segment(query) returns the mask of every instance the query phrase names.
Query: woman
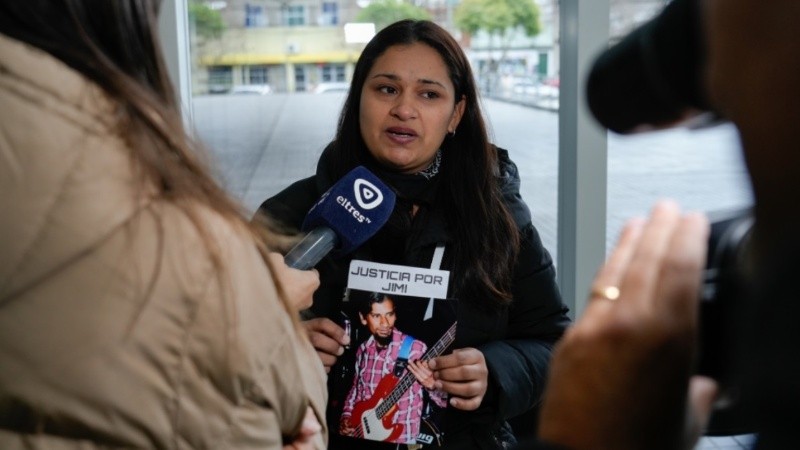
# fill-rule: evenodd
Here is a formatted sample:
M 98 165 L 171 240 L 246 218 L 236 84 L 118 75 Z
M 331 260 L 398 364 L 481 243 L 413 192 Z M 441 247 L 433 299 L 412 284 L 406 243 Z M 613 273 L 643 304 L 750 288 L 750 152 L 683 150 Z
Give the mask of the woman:
M 39 0 L 0 2 L 0 210 L 0 423 L 0 448 L 207 448 L 320 449 L 326 447 L 322 422 L 326 399 L 323 369 L 293 316 L 316 286 L 316 274 L 288 270 L 273 255 L 268 263 L 266 245 L 197 159 L 194 145 L 184 137 L 180 114 L 159 53 L 155 34 L 156 0 Z M 291 282 L 291 294 L 276 285 L 278 277 Z
M 328 258 L 318 265 L 322 286 L 315 294 L 311 312 L 316 318 L 303 322 L 326 369 L 330 370 L 350 339 L 334 319 L 340 314 L 348 273 L 350 259 L 428 268 L 439 245 L 445 246 L 441 268 L 450 272 L 448 297 L 458 299 L 457 328 L 453 354 L 431 359 L 428 363 L 442 389 L 450 395 L 450 406 L 446 412 L 446 445 L 452 448 L 499 448 L 515 440 L 505 421 L 537 406 L 552 346 L 570 322 L 556 286 L 552 261 L 531 221 L 529 210 L 518 194 L 519 174 L 506 153 L 489 142 L 472 73 L 463 51 L 447 32 L 431 22 L 403 20 L 380 31 L 365 48 L 356 65 L 349 93 L 342 111 L 335 140 L 324 150 L 314 176 L 300 181 L 263 203 L 261 211 L 284 222 L 288 227 L 299 228 L 307 211 L 330 186 L 354 167 L 364 164 L 397 192 L 397 202 L 389 222 L 363 246 L 344 259 Z M 385 444 L 344 438 L 331 433 L 331 448 L 395 448 Z M 328 379 L 332 404 L 336 399 L 334 381 Z

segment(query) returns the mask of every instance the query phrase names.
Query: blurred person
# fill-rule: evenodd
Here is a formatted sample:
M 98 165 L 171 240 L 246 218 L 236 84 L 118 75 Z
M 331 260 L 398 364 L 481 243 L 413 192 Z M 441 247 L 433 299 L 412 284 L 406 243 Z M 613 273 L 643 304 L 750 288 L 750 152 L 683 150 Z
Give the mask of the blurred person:
M 437 378 L 436 385 L 449 394 L 450 405 L 445 412 L 445 448 L 503 449 L 516 440 L 506 420 L 538 407 L 551 349 L 570 321 L 556 284 L 554 264 L 531 221 L 530 211 L 519 195 L 519 174 L 507 151 L 490 143 L 469 61 L 456 41 L 442 28 L 429 21 L 402 20 L 383 29 L 366 46 L 357 63 L 335 137 L 321 155 L 315 175 L 294 184 L 262 204 L 260 211 L 298 230 L 308 210 L 326 190 L 351 169 L 362 164 L 394 189 L 398 198 L 390 221 L 362 247 L 344 258 L 325 258 L 318 266 L 321 285 L 310 311 L 317 317 L 303 322 L 325 367 L 331 370 L 350 339 L 337 323 L 347 285 L 349 262 L 354 259 L 404 266 L 431 267 L 437 246 L 445 246 L 440 268 L 451 272 L 448 296 L 458 302 L 455 351 L 427 362 Z M 398 445 L 340 437 L 335 431 L 331 436 L 331 449 L 394 448 Z M 329 377 L 330 387 L 339 377 Z
M 627 226 L 617 247 L 594 281 L 593 295 L 582 317 L 566 334 L 554 356 L 539 427 L 541 444 L 528 443 L 520 448 L 613 449 L 691 449 L 711 412 L 720 387 L 711 379 L 693 375 L 698 327 L 698 292 L 704 260 L 708 227 L 704 218 L 695 214 L 681 214 L 674 203 L 659 203 L 647 222 L 635 221 Z M 800 366 L 796 348 L 800 345 L 800 300 L 796 285 L 800 247 L 800 213 L 796 207 L 800 193 L 800 127 L 800 43 L 795 26 L 800 20 L 800 1 L 706 0 L 700 2 L 706 57 L 703 68 L 705 90 L 713 109 L 733 122 L 738 130 L 755 198 L 755 222 L 749 250 L 753 294 L 743 300 L 735 323 L 739 347 L 731 368 L 739 387 L 739 400 L 757 435 L 755 449 L 798 449 L 797 425 L 800 400 Z M 608 287 L 618 287 L 616 300 L 610 300 Z
M 9 0 L 0 4 L 0 203 L 0 448 L 203 448 L 324 449 L 326 392 L 323 368 L 295 317 L 297 309 L 308 307 L 319 275 L 287 268 L 279 255 L 267 252 L 270 234 L 247 222 L 240 209 L 213 180 L 183 130 L 180 112 L 160 55 L 156 28 L 157 0 Z

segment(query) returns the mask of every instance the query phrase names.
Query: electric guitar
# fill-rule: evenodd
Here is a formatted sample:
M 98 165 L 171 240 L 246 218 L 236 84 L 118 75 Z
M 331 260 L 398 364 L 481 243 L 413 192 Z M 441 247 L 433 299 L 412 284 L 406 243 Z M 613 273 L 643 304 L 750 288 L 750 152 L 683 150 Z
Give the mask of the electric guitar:
M 392 421 L 397 409 L 396 403 L 417 379 L 411 372 L 407 371 L 400 378 L 391 373 L 385 375 L 378 384 L 371 398 L 355 404 L 348 425 L 355 429 L 354 436 L 372 440 L 393 442 L 400 436 L 404 428 L 403 424 L 393 424 Z M 420 360 L 427 360 L 439 356 L 454 340 L 456 327 L 456 323 L 455 322 L 434 346 L 428 349 Z

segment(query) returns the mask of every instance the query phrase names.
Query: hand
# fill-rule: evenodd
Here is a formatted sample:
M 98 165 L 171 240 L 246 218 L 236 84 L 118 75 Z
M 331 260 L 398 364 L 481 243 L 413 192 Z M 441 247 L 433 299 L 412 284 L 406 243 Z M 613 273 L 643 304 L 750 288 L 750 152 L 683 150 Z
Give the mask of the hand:
M 434 389 L 435 379 L 431 370 L 430 370 L 426 361 L 413 360 L 415 361 L 409 361 L 407 368 L 415 377 L 422 386 L 429 390 Z
M 450 404 L 457 409 L 466 410 L 474 410 L 479 407 L 486 392 L 488 381 L 488 371 L 483 354 L 475 348 L 464 348 L 455 350 L 449 355 L 441 356 L 428 361 L 428 367 L 433 370 L 436 381 L 434 387 L 450 394 Z
M 696 349 L 699 291 L 709 229 L 707 220 L 699 214 L 682 215 L 674 202 L 660 202 L 654 208 L 648 221 L 633 221 L 626 226 L 617 246 L 597 275 L 593 284 L 596 288 L 615 286 L 619 288 L 619 299 L 611 300 L 598 295 L 590 300 L 580 320 L 568 330 L 554 352 L 541 414 L 539 435 L 542 440 L 577 450 L 590 449 L 613 449 L 618 450 L 691 448 L 708 418 L 716 391 L 716 383 L 705 377 L 690 378 Z
M 290 268 L 285 264 L 283 256 L 278 253 L 270 252 L 268 255 L 269 261 L 276 277 L 282 288 L 288 302 L 299 310 L 306 309 L 312 305 L 313 301 L 313 294 L 319 286 L 320 282 L 318 273 L 315 269 L 305 270 L 301 270 Z
M 316 318 L 301 322 L 305 328 L 310 340 L 325 368 L 326 373 L 329 373 L 331 368 L 335 363 L 338 357 L 344 353 L 344 346 L 350 344 L 350 337 L 346 335 L 345 330 L 334 322 L 327 318 Z
M 308 407 L 299 432 L 298 432 L 297 436 L 293 437 L 290 443 L 283 446 L 283 450 L 314 450 L 314 441 L 316 436 L 321 434 L 322 427 L 316 417 L 312 408 Z
M 344 436 L 351 436 L 355 433 L 355 428 L 349 426 L 350 416 L 342 416 L 340 419 L 339 433 Z

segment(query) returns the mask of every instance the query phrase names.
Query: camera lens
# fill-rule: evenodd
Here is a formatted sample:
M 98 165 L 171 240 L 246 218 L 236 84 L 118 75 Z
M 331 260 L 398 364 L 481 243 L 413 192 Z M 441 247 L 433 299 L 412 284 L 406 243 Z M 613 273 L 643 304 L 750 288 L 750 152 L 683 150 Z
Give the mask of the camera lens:
M 742 306 L 750 291 L 751 269 L 751 241 L 753 222 L 752 212 L 748 209 L 708 215 L 712 220 L 704 282 L 701 294 L 699 359 L 697 373 L 711 377 L 718 382 L 721 390 L 720 399 L 705 434 L 714 435 L 728 435 L 750 433 L 753 427 L 748 422 L 743 406 L 738 402 L 738 390 L 735 369 L 735 358 L 741 353 L 736 324 L 741 322 Z
M 753 222 L 752 216 L 749 209 L 716 214 L 717 220 L 712 220 L 708 249 L 707 264 L 704 275 L 704 282 L 701 294 L 701 340 L 699 366 L 699 373 L 710 376 L 723 384 L 729 380 L 728 370 L 733 350 L 732 340 L 733 332 L 731 319 L 739 302 L 739 298 L 746 289 L 748 249 Z

